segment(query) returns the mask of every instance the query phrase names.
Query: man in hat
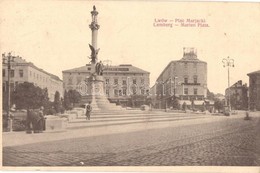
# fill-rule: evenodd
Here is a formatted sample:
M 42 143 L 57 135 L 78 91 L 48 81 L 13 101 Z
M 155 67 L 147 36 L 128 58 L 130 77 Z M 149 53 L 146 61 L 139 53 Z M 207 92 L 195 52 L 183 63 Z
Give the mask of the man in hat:
M 90 101 L 89 103 L 86 107 L 86 119 L 89 120 L 90 120 L 90 116 L 92 109 Z

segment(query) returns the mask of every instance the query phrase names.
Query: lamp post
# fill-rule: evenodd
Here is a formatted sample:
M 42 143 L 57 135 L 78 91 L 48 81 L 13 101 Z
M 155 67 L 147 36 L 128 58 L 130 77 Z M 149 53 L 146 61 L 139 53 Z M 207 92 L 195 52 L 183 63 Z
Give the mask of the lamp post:
M 231 112 L 230 97 L 230 74 L 229 69 L 230 67 L 234 67 L 234 59 L 230 59 L 228 56 L 226 59 L 225 57 L 222 61 L 223 65 L 223 67 L 227 67 L 228 71 L 228 109 L 229 113 Z M 227 105 L 227 102 L 226 103 Z
M 4 52 L 2 55 L 3 64 L 7 64 L 8 69 L 7 74 L 7 96 L 8 94 L 7 99 L 7 111 L 8 125 L 10 129 L 11 132 L 12 130 L 12 119 L 10 115 L 10 77 L 11 67 L 11 63 L 15 62 L 14 61 L 14 57 L 15 59 L 16 57 L 11 55 L 11 52 L 9 52 L 6 56 Z

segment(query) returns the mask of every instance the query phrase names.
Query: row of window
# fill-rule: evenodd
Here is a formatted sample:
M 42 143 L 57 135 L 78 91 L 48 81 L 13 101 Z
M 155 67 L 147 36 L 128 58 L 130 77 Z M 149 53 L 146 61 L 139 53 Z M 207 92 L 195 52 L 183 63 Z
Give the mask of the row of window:
M 193 78 L 193 83 L 196 84 L 197 84 L 198 80 L 198 78 L 199 77 L 195 76 Z M 185 76 L 184 78 L 184 82 L 185 84 L 189 83 L 188 78 L 188 76 Z
M 15 77 L 15 70 L 10 70 L 10 76 L 11 78 Z M 21 68 L 19 71 L 19 77 L 21 77 L 21 79 L 24 75 L 23 71 Z M 3 77 L 7 76 L 6 75 L 6 71 L 4 68 L 2 72 Z
M 114 79 L 113 83 L 114 85 L 118 85 L 119 84 L 118 79 Z M 127 80 L 122 80 L 122 85 L 127 85 Z M 135 84 L 137 84 L 137 79 L 132 79 L 132 83 Z M 110 80 L 109 79 L 105 79 L 105 83 L 108 84 L 110 84 Z M 143 79 L 141 79 L 141 84 L 144 84 L 145 80 Z
M 141 75 L 139 76 L 144 76 L 144 74 L 142 73 L 113 73 L 115 74 L 111 73 L 106 73 L 106 71 L 103 72 L 112 76 L 113 75 L 117 76 L 118 75 L 126 76 L 131 75 L 132 76 L 136 76 Z M 69 73 L 69 75 L 75 74 L 73 73 Z M 91 69 L 92 68 L 88 68 L 89 72 Z M 81 73 L 78 73 L 78 75 L 81 75 Z M 82 75 L 85 75 L 85 73 L 82 73 Z
M 118 85 L 119 84 L 119 80 L 118 79 L 114 79 L 113 82 L 114 85 Z M 69 78 L 68 81 L 68 85 L 72 85 L 73 83 L 72 78 Z M 123 79 L 122 81 L 122 85 L 127 85 L 127 80 Z M 110 84 L 110 80 L 109 79 L 105 79 L 105 84 Z M 135 84 L 137 84 L 137 79 L 132 79 L 132 83 Z M 79 83 L 83 80 L 81 78 L 77 78 L 77 83 Z M 145 82 L 145 80 L 143 79 L 141 79 L 141 84 L 144 84 Z
M 184 68 L 188 69 L 186 68 L 188 68 L 188 63 L 186 62 L 184 62 Z M 193 64 L 193 68 L 196 68 L 197 67 L 197 63 L 191 63 Z
M 29 72 L 31 78 L 32 76 L 33 78 L 44 82 L 48 82 L 48 78 L 35 73 L 32 73 L 32 71 Z
M 189 91 L 188 88 L 184 88 L 184 93 L 185 95 L 189 95 Z M 199 89 L 195 88 L 193 90 L 193 95 L 197 95 L 198 94 L 198 90 Z
M 127 94 L 127 89 L 117 90 L 119 89 L 114 89 L 114 95 L 115 97 L 122 96 L 126 96 Z M 149 94 L 149 90 L 146 90 L 142 89 L 140 94 L 142 95 L 147 94 Z M 134 95 L 138 94 L 137 91 L 137 89 L 133 89 L 132 88 L 131 93 L 128 94 Z M 109 98 L 110 94 L 109 91 L 110 90 L 106 89 L 106 94 Z
M 37 79 L 38 80 L 40 80 L 44 82 L 47 82 L 47 78 L 44 77 L 38 74 L 33 73 L 33 77 Z M 22 78 L 24 77 L 24 71 L 21 69 L 19 69 L 19 77 Z M 11 69 L 13 70 L 10 70 L 10 76 L 11 78 L 15 77 L 15 70 Z M 6 75 L 6 69 L 3 69 L 2 74 L 4 78 Z M 30 77 L 32 77 L 32 71 L 30 71 Z

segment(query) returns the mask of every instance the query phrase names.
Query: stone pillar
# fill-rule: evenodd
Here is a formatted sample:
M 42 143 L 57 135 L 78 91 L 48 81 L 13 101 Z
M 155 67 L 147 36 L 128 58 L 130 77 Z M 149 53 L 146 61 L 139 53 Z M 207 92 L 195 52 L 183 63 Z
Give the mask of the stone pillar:
M 97 18 L 98 12 L 96 10 L 95 5 L 93 8 L 93 11 L 91 11 L 92 19 L 92 21 L 90 25 L 89 26 L 92 31 L 92 45 L 95 49 L 96 51 L 97 47 L 97 40 L 98 30 L 100 26 L 99 24 L 98 26 Z

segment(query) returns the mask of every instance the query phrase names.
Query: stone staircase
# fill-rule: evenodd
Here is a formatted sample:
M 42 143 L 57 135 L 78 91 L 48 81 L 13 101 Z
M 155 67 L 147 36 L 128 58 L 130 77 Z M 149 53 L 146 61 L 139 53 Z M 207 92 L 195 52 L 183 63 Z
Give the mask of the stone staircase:
M 112 112 L 117 111 L 125 110 L 127 109 L 120 107 L 122 106 L 119 106 L 114 103 L 110 103 L 108 99 L 107 100 L 106 96 L 102 95 L 98 95 L 94 96 L 86 96 L 82 97 L 81 104 L 87 104 L 91 99 L 92 112 L 105 112 L 114 111 Z

